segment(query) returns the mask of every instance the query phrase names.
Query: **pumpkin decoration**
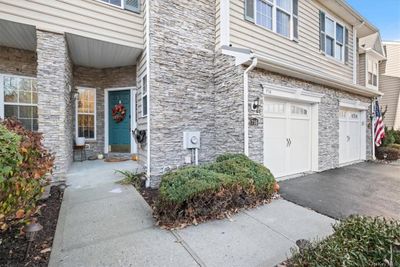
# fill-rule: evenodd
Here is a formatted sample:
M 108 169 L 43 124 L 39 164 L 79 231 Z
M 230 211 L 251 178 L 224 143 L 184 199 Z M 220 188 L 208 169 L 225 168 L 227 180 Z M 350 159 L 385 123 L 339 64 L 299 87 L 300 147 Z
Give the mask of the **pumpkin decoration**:
M 126 110 L 123 104 L 121 103 L 119 103 L 114 106 L 112 110 L 112 116 L 115 122 L 119 123 L 124 120 L 124 119 L 126 115 Z
M 278 183 L 276 181 L 274 185 L 274 190 L 276 193 L 279 192 L 280 187 Z

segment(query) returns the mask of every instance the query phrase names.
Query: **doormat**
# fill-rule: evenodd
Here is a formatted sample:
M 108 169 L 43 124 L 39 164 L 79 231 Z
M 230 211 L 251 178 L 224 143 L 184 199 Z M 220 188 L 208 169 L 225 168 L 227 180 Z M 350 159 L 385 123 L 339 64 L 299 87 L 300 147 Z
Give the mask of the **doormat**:
M 119 157 L 111 157 L 107 158 L 103 161 L 108 162 L 120 162 L 127 161 L 130 159 Z

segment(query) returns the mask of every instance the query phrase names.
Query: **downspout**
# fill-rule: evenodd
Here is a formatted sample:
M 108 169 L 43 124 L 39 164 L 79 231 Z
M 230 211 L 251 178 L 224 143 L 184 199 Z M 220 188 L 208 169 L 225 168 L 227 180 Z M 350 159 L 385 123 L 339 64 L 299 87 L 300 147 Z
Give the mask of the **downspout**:
M 372 159 L 374 160 L 376 159 L 375 154 L 375 108 L 376 98 L 372 98 L 371 109 L 371 128 L 372 146 Z
M 150 82 L 150 1 L 148 1 L 150 0 L 146 1 L 146 70 L 147 84 L 146 82 L 147 88 L 147 165 L 146 176 L 147 178 L 145 184 L 146 188 L 150 187 L 151 183 L 151 175 L 150 160 L 151 152 L 150 154 L 151 144 L 151 138 L 150 115 L 151 117 L 150 110 L 151 101 Z
M 248 73 L 256 67 L 258 59 L 253 54 L 252 58 L 252 62 L 250 66 L 244 71 L 244 75 L 243 79 L 244 83 L 244 100 L 243 105 L 244 103 L 244 153 L 247 157 L 249 154 L 249 143 L 248 122 Z

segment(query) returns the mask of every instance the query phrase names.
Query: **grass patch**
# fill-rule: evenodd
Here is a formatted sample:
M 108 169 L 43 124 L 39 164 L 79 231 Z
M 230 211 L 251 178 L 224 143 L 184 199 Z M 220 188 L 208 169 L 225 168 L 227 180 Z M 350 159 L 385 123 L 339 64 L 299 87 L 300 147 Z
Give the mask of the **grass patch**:
M 217 158 L 216 162 L 202 166 L 190 167 L 185 168 L 163 175 L 160 186 L 158 199 L 155 204 L 155 215 L 161 225 L 172 228 L 216 218 L 222 218 L 228 213 L 237 212 L 239 208 L 254 206 L 269 200 L 273 194 L 274 188 L 275 180 L 269 170 L 262 165 L 251 160 L 244 155 L 238 154 L 226 154 Z
M 334 225 L 334 234 L 322 241 L 314 243 L 309 247 L 303 250 L 302 253 L 296 252 L 288 262 L 287 266 L 345 266 L 349 267 L 354 266 L 400 266 L 400 221 L 389 220 L 379 217 L 374 217 L 351 216 L 341 222 Z

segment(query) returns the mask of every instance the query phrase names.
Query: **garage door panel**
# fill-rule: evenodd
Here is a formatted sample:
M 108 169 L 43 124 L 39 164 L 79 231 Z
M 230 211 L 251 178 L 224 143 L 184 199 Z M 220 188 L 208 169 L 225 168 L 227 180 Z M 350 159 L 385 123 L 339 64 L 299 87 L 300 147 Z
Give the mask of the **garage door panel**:
M 264 142 L 264 158 L 265 164 L 271 171 L 274 176 L 279 176 L 284 174 L 286 167 L 286 147 L 287 143 L 286 138 L 286 120 L 283 118 L 264 118 L 264 131 L 265 135 Z
M 310 133 L 310 121 L 302 119 L 290 119 L 290 131 L 289 162 L 289 174 L 304 172 L 310 170 Z
M 361 115 L 360 111 L 342 109 L 340 110 L 339 135 L 339 163 L 342 164 L 359 160 L 361 159 Z

